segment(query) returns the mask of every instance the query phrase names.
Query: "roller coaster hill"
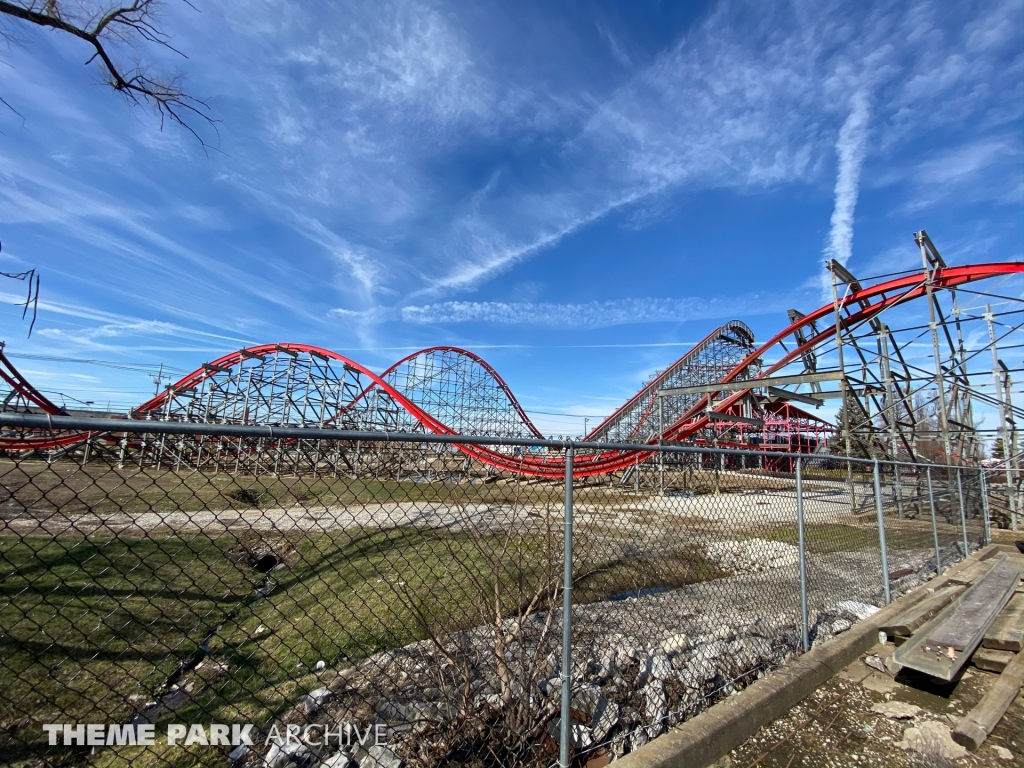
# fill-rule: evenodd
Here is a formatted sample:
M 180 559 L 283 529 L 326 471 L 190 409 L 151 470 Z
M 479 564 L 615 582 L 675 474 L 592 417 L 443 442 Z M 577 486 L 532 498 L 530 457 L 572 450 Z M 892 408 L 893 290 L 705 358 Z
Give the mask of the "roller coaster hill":
M 1018 473 L 1016 421 L 1024 412 L 1014 401 L 1013 376 L 1021 371 L 1022 332 L 1021 261 L 948 266 L 925 231 L 915 233 L 921 268 L 860 280 L 837 262 L 828 262 L 833 300 L 808 313 L 789 309 L 787 326 L 763 343 L 739 319 L 723 324 L 650 381 L 583 438 L 575 450 L 573 476 L 641 487 L 667 462 L 698 462 L 696 469 L 751 470 L 749 450 L 759 451 L 756 468 L 789 473 L 795 454 L 815 455 L 826 467 L 829 454 L 975 466 L 985 459 L 992 439 L 1000 439 L 1008 478 Z M 0 452 L 48 461 L 100 462 L 192 471 L 256 474 L 352 474 L 394 479 L 492 480 L 512 476 L 563 478 L 566 458 L 558 447 L 531 449 L 499 443 L 507 438 L 542 441 L 544 437 L 498 372 L 472 351 L 442 345 L 412 353 L 380 373 L 327 349 L 299 343 L 270 343 L 239 350 L 206 363 L 121 419 L 224 425 L 223 434 L 163 435 L 120 430 L 106 418 L 90 430 L 32 385 L 0 350 L 0 374 L 8 392 L 2 398 Z M 229 425 L 314 428 L 376 433 L 361 440 L 231 435 Z M 383 432 L 495 438 L 495 444 L 404 444 L 381 438 Z M 747 456 L 666 454 L 630 447 L 663 444 L 747 449 Z M 816 414 L 823 405 L 834 421 Z

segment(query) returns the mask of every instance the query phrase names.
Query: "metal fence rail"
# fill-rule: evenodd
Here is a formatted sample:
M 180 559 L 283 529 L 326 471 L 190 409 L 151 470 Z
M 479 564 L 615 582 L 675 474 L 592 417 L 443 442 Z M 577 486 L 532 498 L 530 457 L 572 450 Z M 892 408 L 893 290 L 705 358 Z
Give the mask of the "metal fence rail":
M 97 440 L 83 454 L 0 456 L 0 763 L 15 765 L 204 765 L 287 766 L 580 765 L 602 753 L 623 755 L 861 618 L 983 544 L 990 530 L 985 479 L 977 468 L 896 464 L 814 454 L 725 451 L 688 447 L 414 435 L 159 422 L 130 423 L 2 415 L 0 427 L 96 430 Z M 474 443 L 498 446 L 513 458 L 529 451 L 567 457 L 564 480 L 495 472 L 459 450 Z M 643 450 L 647 458 L 606 477 L 573 477 L 573 459 L 616 450 Z M 154 744 L 117 743 L 144 739 L 153 725 Z

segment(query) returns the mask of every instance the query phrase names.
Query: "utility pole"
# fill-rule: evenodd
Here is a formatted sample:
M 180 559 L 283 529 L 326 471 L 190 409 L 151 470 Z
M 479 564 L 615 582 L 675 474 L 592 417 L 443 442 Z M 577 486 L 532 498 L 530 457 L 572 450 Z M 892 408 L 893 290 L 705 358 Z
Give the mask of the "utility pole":
M 961 399 L 957 400 L 958 420 L 968 429 L 961 428 L 961 445 L 966 441 L 968 448 L 967 452 L 961 451 L 961 456 L 968 455 L 974 462 L 979 462 L 983 458 L 980 452 L 979 435 L 972 431 L 974 426 L 970 380 L 966 365 L 967 358 L 962 331 L 961 314 L 956 291 L 951 289 L 953 308 L 954 325 L 956 330 L 957 346 L 954 363 L 952 368 L 961 383 Z
M 158 373 L 155 377 L 151 375 L 151 378 L 154 382 L 155 386 L 154 397 L 158 396 L 160 392 L 162 380 L 162 370 L 163 366 L 162 361 L 159 366 Z
M 884 324 L 879 322 L 877 334 L 882 377 L 884 386 L 883 417 L 888 427 L 890 442 L 890 451 L 894 461 L 898 460 L 897 451 L 898 440 L 896 419 L 897 414 L 889 352 L 889 328 Z M 899 467 L 897 463 L 894 467 L 894 490 L 896 499 L 898 516 L 901 520 L 904 516 L 901 482 L 899 472 Z
M 836 271 L 830 268 L 834 309 L 835 333 L 838 357 L 838 367 L 840 372 L 845 372 L 844 363 L 841 315 Z M 851 456 L 851 444 L 848 383 L 844 375 L 839 384 L 841 395 L 841 405 L 844 447 L 846 456 Z M 847 482 L 850 498 L 850 512 L 854 512 L 856 508 L 852 463 L 847 460 L 846 464 L 847 474 Z
M 939 424 L 947 465 L 952 463 L 952 449 L 949 431 L 948 417 L 945 393 L 945 383 L 942 368 L 942 361 L 939 347 L 938 324 L 936 320 L 932 262 L 927 245 L 930 241 L 923 230 L 915 234 L 915 239 L 921 250 L 925 279 L 926 294 L 929 310 L 929 326 L 932 338 L 935 369 L 935 382 L 937 389 Z M 937 261 L 935 268 L 939 266 Z
M 999 405 L 1000 423 L 999 432 L 1003 448 L 1004 472 L 1006 480 L 1008 499 L 1012 530 L 1017 531 L 1017 507 L 1010 464 L 1014 459 L 1015 450 L 1011 450 L 1011 445 L 1009 423 L 1010 416 L 1004 396 L 1004 390 L 997 350 L 993 316 L 990 305 L 986 305 L 985 319 L 987 324 L 993 363 L 992 371 L 996 395 Z
M 1017 502 L 1018 510 L 1020 506 L 1019 491 L 1019 458 L 1017 452 L 1017 432 L 1015 422 L 1012 416 L 1013 407 L 1012 398 L 1012 384 L 1009 370 L 1000 360 L 1000 366 L 1002 374 L 1004 392 L 1003 396 L 1009 416 L 1009 435 L 1010 443 L 1008 447 L 1004 447 L 1010 458 L 1008 465 L 1008 482 L 1011 482 Z

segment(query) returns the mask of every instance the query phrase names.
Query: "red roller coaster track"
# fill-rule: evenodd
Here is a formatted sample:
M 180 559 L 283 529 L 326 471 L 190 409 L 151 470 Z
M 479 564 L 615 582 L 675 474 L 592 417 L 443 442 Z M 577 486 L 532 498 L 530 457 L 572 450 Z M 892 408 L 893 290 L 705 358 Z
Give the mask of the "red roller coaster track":
M 345 403 L 339 402 L 335 417 L 319 419 L 320 426 L 359 426 L 352 415 L 373 395 L 384 397 L 401 408 L 412 423 L 438 435 L 461 434 L 450 422 L 461 393 L 444 390 L 429 375 L 443 355 L 472 372 L 477 387 L 514 419 L 502 422 L 508 434 L 542 437 L 499 374 L 479 356 L 456 347 L 432 347 L 405 357 L 378 375 L 359 363 L 326 349 L 304 344 L 263 344 L 227 354 L 191 373 L 134 411 L 133 418 L 161 418 L 162 409 L 169 412 L 173 398 L 185 392 L 205 392 L 206 382 L 213 391 L 215 377 L 227 378 L 246 361 L 279 354 L 307 355 L 329 367 L 334 361 L 359 384 Z M 748 395 L 758 379 L 768 377 L 835 338 L 838 324 L 845 332 L 875 318 L 881 312 L 941 290 L 951 290 L 975 281 L 1024 272 L 1024 262 L 1008 262 L 945 267 L 895 278 L 865 287 L 853 282 L 846 295 L 798 319 L 763 344 L 751 350 L 713 383 L 727 383 L 744 380 L 756 369 L 751 388 L 726 392 L 724 400 L 714 401 L 715 392 L 705 393 L 660 429 L 662 440 L 683 442 L 710 425 L 709 408 L 726 415 Z M 565 462 L 561 456 L 539 456 L 524 452 L 514 455 L 484 446 L 459 445 L 463 453 L 501 470 L 544 477 L 561 477 Z M 598 475 L 628 468 L 641 457 L 636 450 L 609 450 L 576 456 L 573 472 L 578 476 Z M 63 448 L 86 440 L 86 433 L 38 435 L 8 433 L 0 436 L 0 450 L 17 451 Z M 22 407 L 56 415 L 64 413 L 17 372 L 0 350 L 0 376 L 24 401 Z M 590 434 L 610 439 L 602 430 L 630 407 L 641 403 L 645 420 L 652 409 L 645 398 L 660 386 L 664 375 L 644 388 Z M 779 360 L 760 371 L 760 360 L 781 345 Z M 806 339 L 794 348 L 786 348 L 781 342 L 790 337 Z M 697 346 L 695 350 L 711 342 L 714 336 L 737 324 L 728 324 Z M 432 404 L 441 403 L 445 406 L 431 413 Z M 395 385 L 404 374 L 407 386 Z M 656 442 L 657 437 L 643 437 L 644 442 Z M 634 426 L 630 437 L 640 440 Z M 418 394 L 407 383 L 415 380 Z M 243 422 L 251 415 L 245 410 Z

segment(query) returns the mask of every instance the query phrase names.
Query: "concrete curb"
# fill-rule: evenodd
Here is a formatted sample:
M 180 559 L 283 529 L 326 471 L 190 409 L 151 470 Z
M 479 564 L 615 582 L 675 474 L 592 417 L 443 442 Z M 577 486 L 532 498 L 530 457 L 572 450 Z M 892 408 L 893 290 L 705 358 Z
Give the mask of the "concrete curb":
M 830 640 L 750 685 L 745 689 L 615 762 L 616 768 L 701 768 L 714 762 L 741 744 L 763 726 L 783 715 L 878 642 L 879 628 L 905 610 L 944 586 L 949 578 L 973 563 L 989 558 L 1000 551 L 999 545 L 988 545 L 922 586 L 901 597 L 841 635 Z

